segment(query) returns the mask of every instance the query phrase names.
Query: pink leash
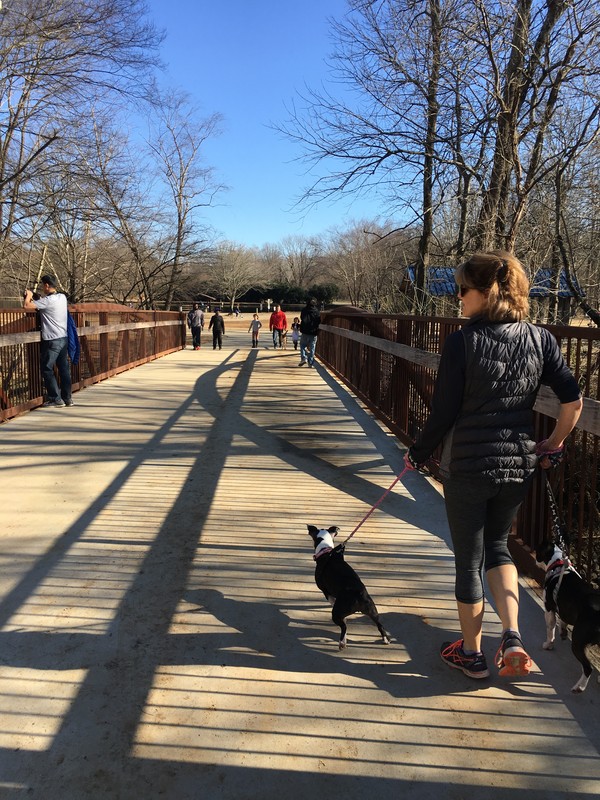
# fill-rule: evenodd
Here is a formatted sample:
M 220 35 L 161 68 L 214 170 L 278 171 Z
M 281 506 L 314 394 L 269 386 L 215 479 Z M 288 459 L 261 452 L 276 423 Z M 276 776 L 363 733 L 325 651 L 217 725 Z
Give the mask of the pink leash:
M 343 543 L 345 545 L 355 534 L 362 526 L 371 515 L 379 506 L 396 485 L 410 469 L 409 467 L 405 467 L 398 477 L 397 476 L 393 482 L 380 498 L 367 513 Z

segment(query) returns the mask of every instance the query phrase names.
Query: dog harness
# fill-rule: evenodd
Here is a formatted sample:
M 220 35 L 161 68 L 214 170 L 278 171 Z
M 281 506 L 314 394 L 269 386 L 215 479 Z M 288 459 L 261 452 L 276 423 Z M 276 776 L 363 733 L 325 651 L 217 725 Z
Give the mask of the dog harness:
M 573 567 L 568 557 L 565 558 L 559 558 L 555 560 L 548 566 L 544 583 L 544 600 L 546 602 L 548 590 L 552 581 L 555 581 L 552 591 L 552 600 L 556 608 L 558 595 L 563 578 L 566 573 L 571 572 L 578 576 L 576 577 L 581 577 Z

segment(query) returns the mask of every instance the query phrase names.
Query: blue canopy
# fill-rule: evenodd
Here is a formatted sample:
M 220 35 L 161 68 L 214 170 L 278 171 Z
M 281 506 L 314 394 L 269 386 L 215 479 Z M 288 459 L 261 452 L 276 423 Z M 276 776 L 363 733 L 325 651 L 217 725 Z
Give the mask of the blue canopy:
M 428 283 L 428 290 L 430 294 L 437 297 L 452 296 L 456 294 L 456 286 L 454 278 L 454 267 L 433 266 L 429 268 Z M 552 293 L 550 288 L 552 276 L 552 271 L 548 268 L 541 268 L 536 273 L 531 282 L 530 297 L 535 298 L 547 297 Z M 565 274 L 564 269 L 560 270 L 558 297 L 569 298 L 577 296 L 569 288 Z M 407 267 L 407 277 L 413 285 L 416 281 L 416 268 L 414 264 Z M 583 297 L 585 294 L 574 277 L 573 282 Z

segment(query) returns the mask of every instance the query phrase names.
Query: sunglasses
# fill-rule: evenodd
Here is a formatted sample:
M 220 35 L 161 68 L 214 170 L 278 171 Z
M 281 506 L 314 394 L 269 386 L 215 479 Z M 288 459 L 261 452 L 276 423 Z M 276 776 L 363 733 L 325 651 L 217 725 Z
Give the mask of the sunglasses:
M 463 285 L 457 285 L 456 289 L 456 293 L 459 297 L 463 297 L 467 294 L 471 287 L 470 287 Z

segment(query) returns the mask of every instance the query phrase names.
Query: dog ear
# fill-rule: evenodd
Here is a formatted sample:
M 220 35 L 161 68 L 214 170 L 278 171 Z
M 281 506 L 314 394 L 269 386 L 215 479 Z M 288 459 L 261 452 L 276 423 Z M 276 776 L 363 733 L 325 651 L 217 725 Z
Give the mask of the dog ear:
M 316 535 L 317 534 L 319 529 L 316 526 L 312 525 L 307 525 L 308 533 L 312 536 Z

